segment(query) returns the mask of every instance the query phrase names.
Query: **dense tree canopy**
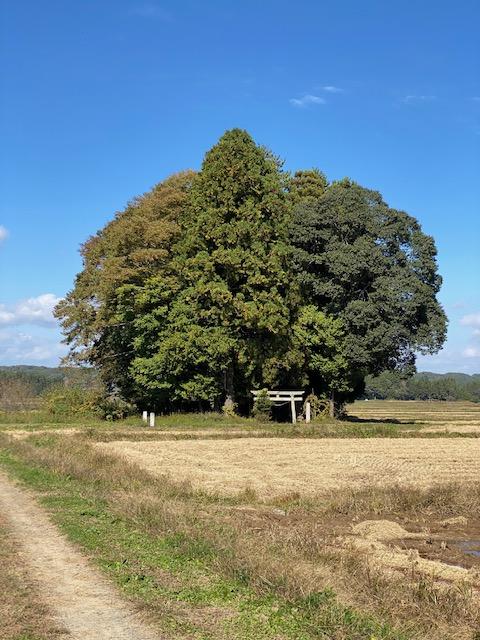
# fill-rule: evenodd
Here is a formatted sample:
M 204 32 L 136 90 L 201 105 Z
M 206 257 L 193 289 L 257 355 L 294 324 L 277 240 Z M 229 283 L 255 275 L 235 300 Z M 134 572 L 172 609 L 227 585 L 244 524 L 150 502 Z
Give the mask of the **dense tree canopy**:
M 135 199 L 109 223 L 82 246 L 83 269 L 77 276 L 74 288 L 57 307 L 56 314 L 61 319 L 66 340 L 71 345 L 71 358 L 78 363 L 89 363 L 98 367 L 107 385 L 120 387 L 130 397 L 133 392 L 133 383 L 128 369 L 135 354 L 133 342 L 136 337 L 132 290 L 142 288 L 149 278 L 164 275 L 169 272 L 172 245 L 180 230 L 178 218 L 185 205 L 193 177 L 193 172 L 183 172 L 167 179 L 153 188 L 151 192 Z
M 431 353 L 437 352 L 445 340 L 446 318 L 436 298 L 441 283 L 436 264 L 436 251 L 433 239 L 423 233 L 417 221 L 406 213 L 388 207 L 379 193 L 364 188 L 346 179 L 325 187 L 324 177 L 319 174 L 317 196 L 313 197 L 311 183 L 305 199 L 300 198 L 294 208 L 291 231 L 291 241 L 294 247 L 292 260 L 304 297 L 319 308 L 341 320 L 345 331 L 344 348 L 352 375 L 361 381 L 366 374 L 392 369 L 412 370 L 416 352 Z
M 174 250 L 174 263 L 181 282 L 181 289 L 172 296 L 164 324 L 151 344 L 151 356 L 136 359 L 133 369 L 135 378 L 150 389 L 166 390 L 173 399 L 188 401 L 207 401 L 217 405 L 224 395 L 232 404 L 236 389 L 245 395 L 251 387 L 265 382 L 274 383 L 276 378 L 268 369 L 269 359 L 279 352 L 287 338 L 291 323 L 292 297 L 289 290 L 291 282 L 286 256 L 287 248 L 288 211 L 283 176 L 276 161 L 263 149 L 257 146 L 245 131 L 233 130 L 225 134 L 219 142 L 206 156 L 201 170 L 193 181 L 189 202 L 181 217 L 182 234 Z M 157 282 L 159 288 L 164 287 L 164 282 Z
M 411 215 L 389 208 L 380 195 L 346 179 L 332 184 L 317 170 L 300 171 L 291 178 L 268 150 L 258 146 L 244 130 L 229 130 L 207 154 L 199 173 L 185 172 L 169 178 L 135 201 L 82 246 L 83 267 L 73 289 L 57 308 L 73 358 L 98 366 L 105 383 L 129 400 L 162 408 L 173 406 L 217 406 L 247 401 L 249 389 L 276 385 L 304 387 L 341 400 L 361 389 L 365 375 L 387 370 L 413 371 L 416 352 L 436 352 L 444 342 L 446 319 L 436 297 L 441 281 L 437 273 L 435 244 Z

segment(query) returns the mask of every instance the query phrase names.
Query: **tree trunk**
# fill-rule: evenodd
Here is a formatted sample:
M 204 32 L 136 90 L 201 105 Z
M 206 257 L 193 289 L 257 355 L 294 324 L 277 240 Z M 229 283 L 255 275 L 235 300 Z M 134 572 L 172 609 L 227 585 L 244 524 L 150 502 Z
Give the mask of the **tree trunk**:
M 225 403 L 224 407 L 233 410 L 235 401 L 234 380 L 234 371 L 233 364 L 230 364 L 225 372 L 225 384 L 224 382 L 226 396 Z
M 331 394 L 329 402 L 329 414 L 331 418 L 335 418 L 336 417 L 336 413 L 335 400 L 334 391 L 332 391 Z

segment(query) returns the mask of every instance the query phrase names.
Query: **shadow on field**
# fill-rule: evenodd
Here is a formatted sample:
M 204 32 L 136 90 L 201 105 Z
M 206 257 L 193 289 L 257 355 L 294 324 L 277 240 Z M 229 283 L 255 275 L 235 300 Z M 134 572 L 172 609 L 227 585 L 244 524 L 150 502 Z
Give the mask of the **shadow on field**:
M 357 423 L 378 424 L 414 424 L 414 421 L 403 421 L 398 419 L 392 418 L 383 418 L 379 419 L 371 418 L 363 418 L 351 415 L 347 415 L 342 417 L 342 421 L 349 422 Z

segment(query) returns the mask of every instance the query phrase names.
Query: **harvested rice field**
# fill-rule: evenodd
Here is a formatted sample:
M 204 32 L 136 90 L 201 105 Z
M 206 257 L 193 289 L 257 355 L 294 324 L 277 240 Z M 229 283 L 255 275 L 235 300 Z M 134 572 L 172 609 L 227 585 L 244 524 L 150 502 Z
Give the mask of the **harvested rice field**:
M 397 439 L 379 438 L 357 439 L 341 439 L 244 438 L 221 440 L 182 440 L 155 442 L 116 441 L 96 444 L 97 448 L 107 453 L 114 453 L 156 475 L 167 475 L 178 480 L 190 481 L 196 488 L 217 493 L 235 494 L 252 488 L 259 497 L 267 498 L 296 492 L 312 495 L 326 490 L 374 485 L 385 486 L 399 485 L 426 488 L 448 482 L 474 483 L 480 476 L 480 439 L 464 438 Z
M 79 551 L 95 562 L 142 623 L 144 631 L 165 639 L 312 640 L 323 638 L 346 640 L 480 640 L 480 407 L 467 403 L 369 401 L 351 404 L 346 421 L 324 420 L 313 424 L 263 423 L 240 418 L 228 421 L 219 414 L 160 416 L 156 428 L 146 428 L 140 419 L 123 424 L 62 426 L 14 424 L 0 432 L 0 460 L 13 481 L 24 483 Z M 7 510 L 12 519 L 19 511 L 20 500 L 12 500 Z M 4 494 L 17 495 L 17 487 L 4 488 Z
M 390 422 L 417 425 L 421 425 L 424 431 L 431 432 L 462 433 L 480 433 L 480 404 L 468 402 L 413 401 L 390 401 L 381 400 L 377 401 L 358 401 L 347 407 L 349 417 L 366 422 Z

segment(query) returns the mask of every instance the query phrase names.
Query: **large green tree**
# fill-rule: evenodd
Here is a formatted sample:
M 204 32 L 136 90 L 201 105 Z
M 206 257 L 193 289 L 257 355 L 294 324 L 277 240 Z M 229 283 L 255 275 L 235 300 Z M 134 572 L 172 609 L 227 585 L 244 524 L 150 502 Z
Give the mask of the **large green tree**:
M 73 288 L 56 308 L 56 315 L 61 321 L 66 341 L 70 346 L 70 362 L 94 364 L 100 371 L 106 386 L 120 388 L 125 395 L 131 398 L 135 396 L 133 380 L 129 372 L 129 367 L 136 353 L 135 342 L 137 335 L 135 307 L 135 296 L 152 276 L 174 279 L 170 266 L 172 246 L 180 233 L 179 216 L 185 207 L 194 174 L 189 171 L 171 176 L 144 195 L 136 198 L 110 222 L 81 246 L 83 269 L 77 276 Z
M 167 391 L 177 399 L 207 401 L 216 404 L 224 400 L 231 405 L 234 401 L 235 391 L 246 397 L 249 387 L 275 383 L 276 368 L 271 366 L 273 356 L 286 347 L 295 299 L 289 271 L 287 237 L 289 212 L 283 175 L 276 159 L 265 149 L 256 145 L 247 132 L 235 129 L 225 133 L 219 141 L 207 154 L 190 192 L 190 202 L 181 217 L 182 234 L 175 248 L 175 265 L 182 285 L 178 293 L 170 302 L 165 323 L 151 346 L 150 355 L 138 358 L 133 365 L 133 372 L 138 383 L 152 390 Z
M 416 353 L 436 353 L 445 341 L 446 317 L 436 297 L 441 284 L 437 269 L 435 244 L 431 237 L 423 233 L 417 220 L 405 213 L 389 207 L 378 192 L 369 190 L 347 179 L 327 185 L 322 174 L 314 171 L 301 173 L 293 178 L 291 190 L 294 202 L 291 236 L 293 248 L 293 263 L 305 302 L 312 304 L 324 312 L 341 320 L 344 331 L 344 350 L 353 376 L 360 382 L 366 374 L 375 374 L 385 370 L 413 370 Z
M 205 157 L 200 173 L 186 172 L 172 176 L 130 204 L 82 247 L 83 267 L 72 290 L 56 308 L 74 359 L 97 366 L 107 387 L 121 391 L 125 398 L 152 407 L 232 406 L 236 400 L 247 400 L 251 387 L 303 385 L 340 402 L 359 391 L 365 375 L 387 370 L 411 371 L 417 352 L 436 352 L 444 342 L 446 318 L 436 298 L 440 283 L 433 240 L 424 234 L 415 218 L 387 206 L 379 194 L 346 180 L 330 184 L 319 170 L 300 171 L 291 179 L 271 153 L 256 144 L 245 131 L 237 129 L 226 132 Z

